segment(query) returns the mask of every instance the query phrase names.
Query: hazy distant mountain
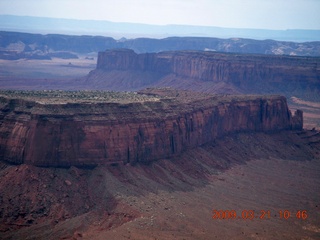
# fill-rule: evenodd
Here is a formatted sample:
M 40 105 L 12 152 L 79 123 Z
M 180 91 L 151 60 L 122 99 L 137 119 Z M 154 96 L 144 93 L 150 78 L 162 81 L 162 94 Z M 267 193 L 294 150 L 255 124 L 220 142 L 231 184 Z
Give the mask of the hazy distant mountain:
M 227 38 L 239 38 L 264 39 L 271 39 L 283 41 L 293 41 L 297 42 L 316 41 L 320 41 L 320 30 L 299 30 L 295 29 L 289 30 L 274 30 L 252 29 L 223 28 L 217 27 L 194 26 L 178 25 L 154 25 L 130 23 L 121 23 L 106 21 L 80 20 L 62 19 L 35 17 L 4 15 L 0 15 L 0 30 L 7 31 L 13 31 L 48 34 L 49 33 L 71 34 L 80 35 L 97 35 L 108 36 L 116 38 L 120 38 L 124 37 L 129 38 L 146 37 L 161 38 L 173 36 L 187 36 Z
M 172 37 L 160 39 L 150 38 L 124 39 L 116 40 L 110 37 L 81 35 L 83 36 L 55 34 L 49 34 L 45 35 L 25 33 L 0 31 L 0 59 L 4 59 L 13 60 L 22 58 L 33 59 L 49 59 L 53 57 L 66 58 L 76 58 L 78 54 L 89 54 L 96 57 L 97 52 L 108 49 L 123 48 L 131 49 L 138 53 L 185 50 L 193 50 L 222 52 L 245 53 L 279 55 L 316 56 L 320 56 L 320 41 L 314 42 L 307 42 L 301 43 L 270 40 L 257 40 L 237 38 L 226 39 L 203 37 Z

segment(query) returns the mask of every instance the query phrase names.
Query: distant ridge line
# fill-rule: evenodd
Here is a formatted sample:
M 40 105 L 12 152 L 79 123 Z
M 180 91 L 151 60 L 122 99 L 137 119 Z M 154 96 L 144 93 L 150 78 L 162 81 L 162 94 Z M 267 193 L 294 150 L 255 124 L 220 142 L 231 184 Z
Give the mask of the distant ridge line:
M 187 50 L 204 51 L 224 52 L 240 54 L 257 54 L 278 55 L 307 56 L 316 57 L 320 56 L 320 41 L 303 43 L 268 40 L 258 40 L 239 38 L 232 38 L 226 39 L 206 37 L 170 37 L 161 39 L 151 38 L 136 38 L 132 39 L 122 38 L 118 40 L 110 37 L 83 35 L 47 34 L 48 35 L 5 31 L 0 31 L 0 59 L 5 59 L 12 60 L 22 58 L 50 58 L 52 54 L 57 57 L 61 56 L 66 57 L 70 57 L 75 54 L 93 54 L 96 56 L 97 52 L 113 49 L 125 48 L 134 50 L 137 53 L 145 53 L 169 51 L 183 51 Z
M 101 20 L 81 20 L 56 18 L 24 16 L 4 15 L 0 15 L 0 30 L 7 31 L 12 31 L 34 33 L 47 34 L 51 33 L 58 34 L 93 35 L 109 36 L 119 39 L 123 37 L 128 38 L 148 37 L 157 38 L 162 38 L 174 36 L 205 37 L 230 38 L 247 38 L 260 40 L 271 39 L 281 41 L 306 42 L 311 41 L 320 41 L 320 30 L 307 30 L 299 29 L 277 30 L 256 29 L 234 28 L 227 28 L 211 26 L 172 25 L 155 25 L 136 23 L 116 22 Z

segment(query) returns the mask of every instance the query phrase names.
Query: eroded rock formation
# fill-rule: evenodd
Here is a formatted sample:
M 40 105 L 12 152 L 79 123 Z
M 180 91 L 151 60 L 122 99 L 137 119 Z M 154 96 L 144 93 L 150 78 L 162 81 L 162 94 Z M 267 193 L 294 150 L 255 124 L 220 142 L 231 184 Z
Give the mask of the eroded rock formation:
M 264 97 L 260 96 L 213 96 L 197 95 L 179 91 L 167 90 L 148 90 L 143 93 L 156 94 L 152 101 L 125 103 L 112 103 L 108 102 L 86 103 L 45 104 L 35 101 L 0 96 L 0 158 L 8 162 L 18 164 L 25 163 L 40 166 L 94 166 L 98 164 L 147 162 L 158 159 L 170 157 L 181 153 L 187 149 L 199 146 L 226 134 L 242 131 L 275 131 L 287 129 L 302 129 L 302 112 L 298 111 L 293 117 L 288 109 L 285 97 L 277 96 Z
M 149 86 L 167 86 L 185 89 L 200 90 L 211 87 L 216 88 L 219 83 L 228 84 L 243 93 L 289 93 L 293 91 L 302 91 L 311 90 L 320 92 L 320 58 L 310 57 L 301 57 L 243 54 L 233 54 L 210 52 L 188 51 L 167 52 L 140 54 L 136 54 L 132 50 L 124 49 L 110 50 L 99 53 L 97 65 L 97 69 L 89 74 L 88 81 L 93 83 L 98 80 L 105 83 L 111 89 L 131 90 L 130 87 L 134 89 Z M 126 80 L 132 84 L 119 86 L 119 80 L 114 77 L 116 72 L 123 79 L 121 83 Z

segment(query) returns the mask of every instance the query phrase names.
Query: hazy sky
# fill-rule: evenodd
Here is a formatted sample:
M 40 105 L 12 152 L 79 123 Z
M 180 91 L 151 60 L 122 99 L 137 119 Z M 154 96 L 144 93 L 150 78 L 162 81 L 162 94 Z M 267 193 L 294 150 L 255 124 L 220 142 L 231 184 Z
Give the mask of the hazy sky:
M 211 26 L 245 28 L 286 29 L 320 29 L 320 0 L 0 0 L 0 14 L 7 14 L 27 16 L 38 16 L 62 18 L 79 19 L 106 20 L 118 22 L 126 22 L 143 23 L 164 25 L 167 24 L 178 24 Z

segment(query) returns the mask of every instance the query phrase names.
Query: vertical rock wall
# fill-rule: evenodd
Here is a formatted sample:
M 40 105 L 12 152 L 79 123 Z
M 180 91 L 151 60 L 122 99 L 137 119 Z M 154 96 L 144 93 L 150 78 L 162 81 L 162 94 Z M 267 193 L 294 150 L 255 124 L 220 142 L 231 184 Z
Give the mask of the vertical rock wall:
M 261 90 L 266 87 L 279 89 L 304 88 L 309 87 L 319 89 L 320 73 L 320 58 L 310 57 L 278 56 L 266 55 L 238 54 L 192 51 L 166 52 L 143 54 L 137 54 L 132 50 L 122 49 L 110 50 L 99 53 L 97 65 L 97 70 L 101 70 L 144 71 L 152 72 L 155 74 L 172 74 L 176 76 L 204 81 L 208 81 L 216 83 L 221 82 L 227 82 L 244 89 L 257 88 Z M 112 81 L 112 79 L 106 79 L 106 81 Z
M 205 100 L 204 107 L 183 107 L 176 109 L 181 103 L 164 108 L 160 103 L 148 103 L 127 105 L 125 110 L 126 116 L 122 116 L 121 109 L 124 106 L 115 104 L 111 106 L 102 104 L 103 112 L 97 114 L 95 106 L 87 105 L 82 106 L 88 112 L 77 114 L 80 105 L 63 106 L 57 105 L 49 107 L 55 109 L 55 113 L 48 114 L 45 106 L 30 102 L 2 99 L 0 117 L 0 159 L 17 164 L 25 163 L 40 166 L 57 166 L 64 167 L 73 165 L 80 166 L 94 166 L 98 164 L 146 162 L 177 155 L 186 150 L 204 144 L 224 135 L 241 131 L 276 131 L 288 129 L 302 129 L 302 112 L 298 111 L 293 117 L 287 107 L 286 99 L 282 97 L 258 98 L 248 100 L 244 99 L 239 100 L 235 99 L 226 101 L 222 99 L 217 103 L 207 104 L 209 100 Z M 141 114 L 135 117 L 135 112 Z

